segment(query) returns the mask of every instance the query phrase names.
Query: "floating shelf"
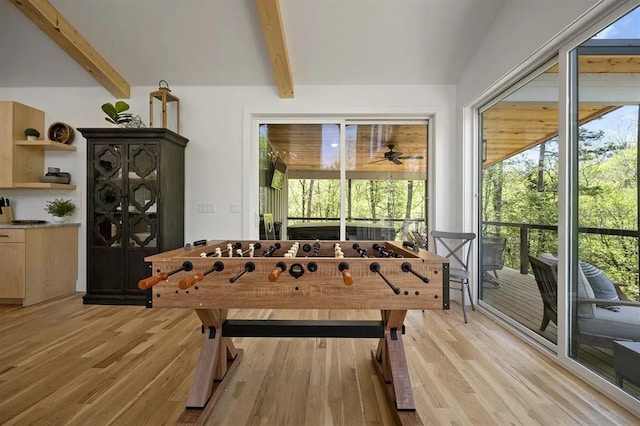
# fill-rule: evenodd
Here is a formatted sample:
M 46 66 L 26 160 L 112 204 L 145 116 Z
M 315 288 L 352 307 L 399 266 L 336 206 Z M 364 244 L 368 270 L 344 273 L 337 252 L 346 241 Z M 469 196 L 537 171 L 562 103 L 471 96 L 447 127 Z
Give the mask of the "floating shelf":
M 21 146 L 41 147 L 46 150 L 55 151 L 77 151 L 77 148 L 74 146 L 48 140 L 16 140 L 14 144 Z
M 13 187 L 16 188 L 42 189 L 56 189 L 73 190 L 77 189 L 75 185 L 54 183 L 41 182 L 16 182 Z

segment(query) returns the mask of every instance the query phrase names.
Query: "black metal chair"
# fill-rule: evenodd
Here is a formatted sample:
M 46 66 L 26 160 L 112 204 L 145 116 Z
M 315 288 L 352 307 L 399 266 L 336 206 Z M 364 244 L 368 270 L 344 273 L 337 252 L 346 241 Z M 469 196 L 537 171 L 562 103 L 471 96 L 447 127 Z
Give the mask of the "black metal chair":
M 491 236 L 483 235 L 481 239 L 482 253 L 482 276 L 483 284 L 488 283 L 498 288 L 500 285 L 497 271 L 503 269 L 504 265 L 504 254 L 506 247 L 506 238 L 497 236 Z M 493 271 L 493 276 L 489 273 Z
M 433 238 L 435 253 L 448 258 L 450 262 L 449 271 L 449 278 L 450 282 L 458 282 L 461 284 L 460 288 L 450 287 L 450 289 L 458 290 L 462 292 L 462 307 L 464 320 L 467 324 L 467 316 L 465 308 L 465 291 L 468 295 L 472 310 L 475 310 L 469 286 L 470 277 L 469 264 L 472 246 L 472 242 L 476 237 L 476 233 L 465 233 L 438 231 L 432 231 L 431 235 Z

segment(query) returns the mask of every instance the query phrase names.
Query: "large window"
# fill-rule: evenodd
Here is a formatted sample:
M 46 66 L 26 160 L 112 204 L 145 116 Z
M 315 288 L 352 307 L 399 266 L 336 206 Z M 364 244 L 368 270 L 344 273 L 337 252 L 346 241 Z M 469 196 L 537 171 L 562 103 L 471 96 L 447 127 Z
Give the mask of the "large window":
M 408 240 L 423 244 L 426 233 L 427 124 L 423 122 L 403 123 L 379 123 L 347 121 L 343 123 L 303 124 L 265 124 L 261 126 L 261 213 L 273 214 L 282 239 Z M 278 163 L 284 172 L 285 184 L 278 188 L 272 184 Z

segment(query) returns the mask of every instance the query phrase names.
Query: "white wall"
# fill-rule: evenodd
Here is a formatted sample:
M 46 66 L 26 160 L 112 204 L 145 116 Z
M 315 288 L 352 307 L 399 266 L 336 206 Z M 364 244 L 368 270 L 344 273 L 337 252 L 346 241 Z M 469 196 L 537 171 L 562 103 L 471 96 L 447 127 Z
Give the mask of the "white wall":
M 457 105 L 462 107 L 495 83 L 569 27 L 594 6 L 600 3 L 607 4 L 613 1 L 589 0 L 508 0 L 497 16 L 491 29 L 469 63 L 457 87 Z
M 451 143 L 455 136 L 454 110 L 456 94 L 454 86 L 348 86 L 296 87 L 295 99 L 279 99 L 274 87 L 176 87 L 171 89 L 181 102 L 181 134 L 191 140 L 186 148 L 185 242 L 201 239 L 237 239 L 252 232 L 252 217 L 257 211 L 257 198 L 242 192 L 253 183 L 257 189 L 257 164 L 244 164 L 245 147 L 250 154 L 252 141 L 249 117 L 253 114 L 307 115 L 318 114 L 353 114 L 368 115 L 403 114 L 423 116 L 433 113 L 436 130 L 432 156 L 435 169 L 431 175 L 435 188 L 431 201 L 436 205 L 433 221 L 444 228 L 462 214 L 453 194 L 459 193 L 459 165 Z M 77 132 L 73 143 L 79 150 L 74 153 L 46 153 L 45 166 L 55 166 L 72 173 L 72 182 L 78 186 L 75 191 L 0 190 L 0 194 L 14 200 L 16 219 L 50 219 L 43 210 L 46 200 L 56 197 L 73 198 L 80 207 L 72 218 L 80 224 L 78 291 L 86 290 L 86 147 L 84 138 Z M 100 108 L 103 102 L 114 102 L 113 97 L 103 88 L 0 88 L 0 100 L 14 100 L 45 111 L 45 128 L 55 121 L 65 122 L 74 127 L 109 127 Z M 149 95 L 156 87 L 133 87 L 128 101 L 134 114 L 139 114 L 147 124 Z M 197 203 L 216 204 L 216 212 L 212 214 L 197 213 Z M 231 203 L 241 204 L 242 213 L 230 213 Z
M 623 2 L 623 0 L 510 0 L 505 2 L 504 6 L 496 17 L 490 30 L 468 65 L 457 86 L 456 111 L 456 129 L 455 148 L 460 154 L 461 169 L 467 171 L 460 185 L 461 204 L 466 214 L 459 226 L 468 231 L 472 231 L 476 223 L 477 199 L 476 176 L 478 168 L 475 158 L 477 154 L 473 110 L 467 109 L 468 117 L 464 116 L 466 107 L 470 105 L 477 106 L 497 95 L 527 73 L 532 63 L 541 63 L 551 58 L 561 45 L 574 36 L 585 26 L 596 21 L 604 14 Z

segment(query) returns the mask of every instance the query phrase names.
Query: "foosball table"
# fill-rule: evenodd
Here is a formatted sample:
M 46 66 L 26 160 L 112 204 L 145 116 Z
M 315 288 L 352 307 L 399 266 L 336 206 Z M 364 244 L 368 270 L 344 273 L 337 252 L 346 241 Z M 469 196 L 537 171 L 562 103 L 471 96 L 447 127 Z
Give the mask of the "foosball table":
M 235 348 L 231 337 L 281 337 L 376 338 L 380 340 L 371 357 L 399 425 L 422 425 L 415 408 L 402 338 L 404 331 L 403 323 L 408 309 L 449 309 L 449 277 L 448 260 L 425 250 L 413 251 L 393 242 L 351 241 L 210 241 L 198 246 L 174 250 L 147 257 L 145 261 L 152 263 L 153 275 L 140 281 L 139 288 L 147 290 L 147 306 L 155 308 L 194 308 L 202 323 L 203 342 L 185 409 L 177 424 L 203 424 L 243 358 L 243 350 Z M 227 318 L 229 309 L 320 309 L 381 310 L 381 320 L 247 320 Z

